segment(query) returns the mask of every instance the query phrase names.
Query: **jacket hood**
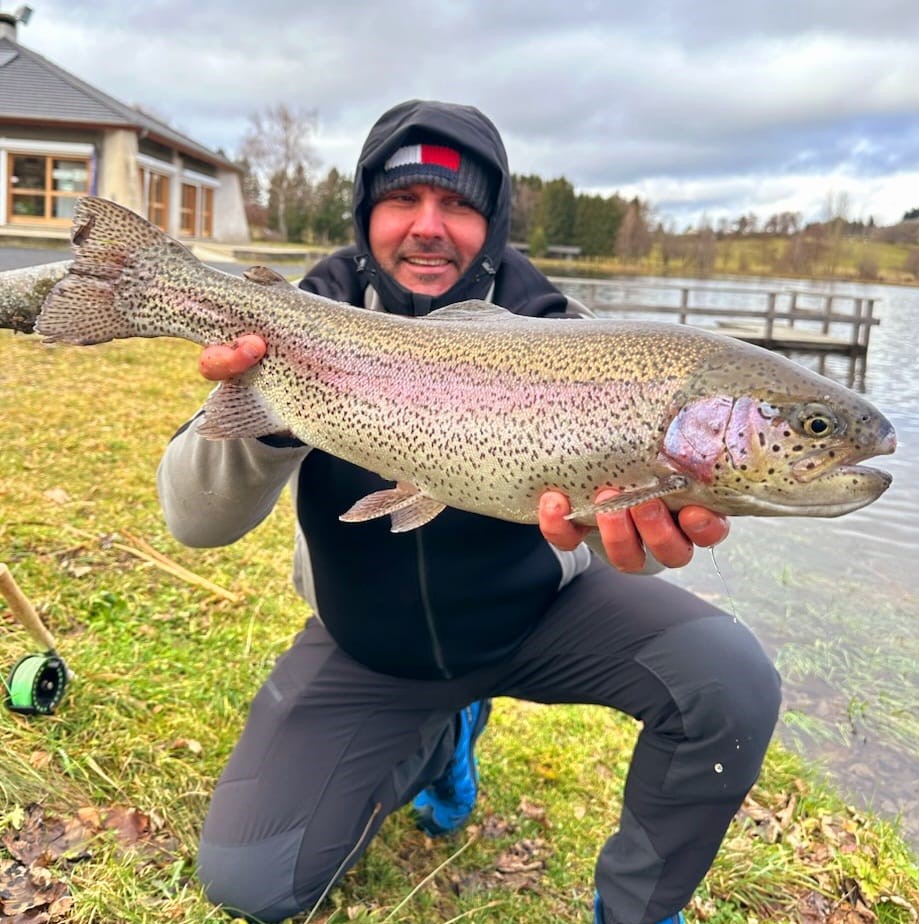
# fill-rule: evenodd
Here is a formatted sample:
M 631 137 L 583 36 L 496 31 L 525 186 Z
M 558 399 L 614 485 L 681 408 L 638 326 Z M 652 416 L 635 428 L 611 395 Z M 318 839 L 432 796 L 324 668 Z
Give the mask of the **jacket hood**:
M 425 315 L 436 308 L 473 298 L 485 298 L 492 284 L 508 241 L 510 214 L 510 179 L 505 148 L 496 127 L 486 116 L 474 107 L 435 101 L 412 100 L 397 105 L 381 116 L 369 133 L 358 161 L 354 182 L 354 217 L 357 254 L 355 258 L 358 275 L 365 284 L 373 286 L 387 311 L 409 315 Z M 369 191 L 371 179 L 393 152 L 421 134 L 434 137 L 471 152 L 493 172 L 497 191 L 484 245 L 466 272 L 449 291 L 437 297 L 413 294 L 381 269 L 370 251 L 368 233 L 370 210 Z

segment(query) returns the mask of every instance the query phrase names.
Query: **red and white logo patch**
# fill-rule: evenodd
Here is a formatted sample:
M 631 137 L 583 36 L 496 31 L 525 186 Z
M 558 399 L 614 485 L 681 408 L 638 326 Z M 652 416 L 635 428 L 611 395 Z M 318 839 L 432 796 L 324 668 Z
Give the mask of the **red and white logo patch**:
M 437 165 L 455 171 L 459 171 L 461 156 L 457 150 L 444 146 L 428 144 L 418 144 L 401 147 L 385 162 L 384 170 L 388 170 L 403 166 L 418 165 Z

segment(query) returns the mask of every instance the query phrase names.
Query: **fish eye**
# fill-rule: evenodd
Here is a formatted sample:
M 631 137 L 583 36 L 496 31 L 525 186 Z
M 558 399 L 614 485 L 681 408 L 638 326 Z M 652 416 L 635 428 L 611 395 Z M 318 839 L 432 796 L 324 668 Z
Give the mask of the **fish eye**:
M 826 437 L 836 432 L 840 428 L 836 417 L 829 409 L 821 405 L 811 404 L 803 407 L 798 415 L 798 419 L 801 429 L 806 435 L 816 438 Z

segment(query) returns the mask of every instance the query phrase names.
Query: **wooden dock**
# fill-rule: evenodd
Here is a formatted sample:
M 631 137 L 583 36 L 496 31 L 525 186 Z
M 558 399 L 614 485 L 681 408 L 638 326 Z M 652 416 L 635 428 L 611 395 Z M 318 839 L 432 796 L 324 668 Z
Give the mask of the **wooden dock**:
M 551 281 L 564 292 L 582 303 L 596 317 L 625 314 L 656 315 L 664 319 L 709 329 L 774 350 L 845 354 L 851 357 L 864 357 L 868 350 L 871 329 L 880 322 L 873 314 L 877 299 L 835 293 L 714 286 L 701 283 L 691 286 L 631 280 L 553 277 Z

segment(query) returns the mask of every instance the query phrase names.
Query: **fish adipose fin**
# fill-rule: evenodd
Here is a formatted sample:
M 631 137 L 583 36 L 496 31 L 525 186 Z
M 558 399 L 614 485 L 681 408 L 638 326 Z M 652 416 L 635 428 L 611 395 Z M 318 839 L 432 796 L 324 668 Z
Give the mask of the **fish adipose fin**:
M 577 509 L 568 514 L 564 519 L 573 520 L 591 517 L 599 513 L 605 513 L 629 508 L 645 502 L 683 491 L 689 486 L 690 480 L 684 475 L 670 475 L 648 486 L 623 492 L 601 503 L 588 505 Z
M 289 428 L 264 401 L 257 391 L 243 383 L 230 380 L 223 383 L 211 392 L 206 402 L 204 419 L 198 428 L 199 434 L 209 439 L 220 439 L 263 436 L 282 431 Z
M 283 275 L 268 267 L 261 265 L 255 265 L 244 271 L 242 275 L 249 281 L 261 285 L 269 287 L 275 286 L 289 289 L 294 287 Z
M 440 513 L 447 506 L 422 494 L 414 485 L 404 482 L 398 482 L 396 487 L 372 493 L 360 499 L 338 518 L 343 522 L 356 523 L 390 515 L 392 524 L 391 530 L 394 534 L 411 531 L 427 523 Z
M 149 319 L 137 318 L 119 296 L 120 289 L 127 283 L 146 283 L 152 256 L 197 262 L 189 250 L 136 213 L 108 200 L 95 197 L 83 197 L 76 202 L 71 235 L 74 251 L 74 259 L 69 272 L 54 288 L 45 300 L 34 329 L 48 341 L 88 345 L 137 336 L 159 336 L 161 332 L 150 327 Z

